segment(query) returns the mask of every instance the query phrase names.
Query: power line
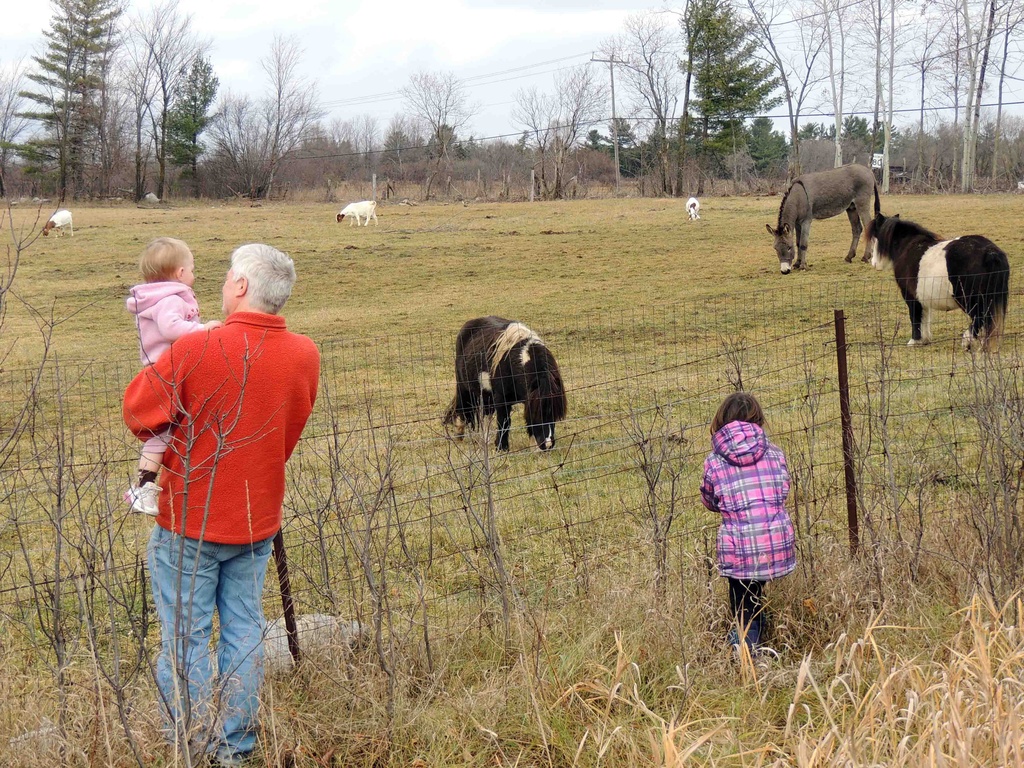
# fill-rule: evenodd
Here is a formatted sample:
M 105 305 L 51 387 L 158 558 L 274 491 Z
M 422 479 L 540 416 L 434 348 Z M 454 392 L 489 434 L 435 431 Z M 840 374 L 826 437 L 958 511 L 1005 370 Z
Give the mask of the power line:
M 545 74 L 548 72 L 532 72 L 490 82 L 491 78 L 500 78 L 506 75 L 523 72 L 582 57 L 591 53 L 589 51 L 489 73 L 466 77 L 461 79 L 462 83 L 474 87 L 484 86 L 537 75 Z M 321 102 L 321 106 L 328 108 L 347 106 L 355 106 L 382 101 L 389 101 L 398 99 L 402 97 L 402 90 L 392 91 Z
M 812 12 L 802 16 L 789 18 L 783 21 L 765 20 L 764 22 L 758 21 L 757 24 L 766 28 L 771 26 L 782 27 L 794 24 L 821 16 L 834 14 L 852 7 L 863 4 L 867 0 L 853 0 L 845 5 L 825 10 Z M 761 17 L 759 13 L 752 11 L 751 12 L 756 18 Z

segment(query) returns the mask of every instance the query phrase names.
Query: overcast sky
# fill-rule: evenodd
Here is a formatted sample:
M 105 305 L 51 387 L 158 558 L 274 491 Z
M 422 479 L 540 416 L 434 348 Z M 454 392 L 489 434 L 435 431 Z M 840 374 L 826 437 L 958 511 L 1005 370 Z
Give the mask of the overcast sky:
M 191 15 L 196 33 L 211 43 L 210 56 L 222 90 L 258 96 L 266 91 L 265 75 L 259 64 L 277 33 L 297 38 L 303 49 L 303 75 L 315 83 L 329 119 L 348 119 L 368 114 L 378 118 L 382 132 L 391 116 L 403 109 L 399 93 L 416 71 L 452 72 L 466 83 L 471 100 L 481 108 L 467 130 L 477 137 L 490 137 L 517 132 L 510 117 L 516 91 L 534 86 L 550 91 L 556 71 L 587 62 L 603 41 L 622 31 L 625 18 L 632 13 L 680 6 L 680 1 L 667 0 L 179 0 L 180 13 Z M 51 6 L 46 0 L 0 0 L 0 67 L 46 50 L 41 32 L 50 16 Z M 898 77 L 896 107 L 909 110 L 896 118 L 896 124 L 914 123 L 918 104 L 916 76 L 912 66 Z M 848 85 L 847 111 L 870 110 L 871 77 L 858 77 Z M 1024 81 L 1015 67 L 1004 94 L 1009 114 L 1021 114 L 1024 100 Z M 829 117 L 814 116 L 815 107 L 826 113 L 829 107 L 823 84 L 814 104 L 805 105 L 803 121 L 829 122 Z M 151 7 L 151 0 L 129 0 L 129 15 Z M 929 98 L 937 106 L 948 106 L 950 96 L 941 92 Z M 618 93 L 618 114 L 627 114 L 629 105 Z M 950 121 L 953 114 L 944 108 L 931 114 Z M 786 131 L 784 119 L 776 119 L 776 129 Z M 785 107 L 780 105 L 773 114 L 783 115 Z M 791 24 L 782 31 L 796 32 Z
M 368 113 L 379 118 L 382 130 L 391 116 L 402 109 L 402 99 L 396 94 L 416 71 L 450 71 L 467 82 L 471 99 L 481 107 L 470 128 L 476 136 L 493 136 L 514 130 L 509 117 L 516 90 L 530 87 L 551 88 L 555 70 L 587 62 L 603 40 L 619 32 L 628 14 L 661 7 L 658 0 L 417 0 L 179 0 L 180 12 L 191 15 L 197 34 L 211 41 L 210 57 L 222 90 L 259 95 L 266 89 L 259 59 L 267 53 L 275 33 L 296 36 L 303 49 L 303 70 L 308 79 L 317 81 L 319 95 L 331 118 L 349 118 Z M 43 53 L 45 42 L 41 35 L 52 8 L 46 0 L 2 0 L 4 9 L 0 17 L 0 64 L 9 65 L 18 58 Z M 130 14 L 151 7 L 149 0 L 130 0 Z

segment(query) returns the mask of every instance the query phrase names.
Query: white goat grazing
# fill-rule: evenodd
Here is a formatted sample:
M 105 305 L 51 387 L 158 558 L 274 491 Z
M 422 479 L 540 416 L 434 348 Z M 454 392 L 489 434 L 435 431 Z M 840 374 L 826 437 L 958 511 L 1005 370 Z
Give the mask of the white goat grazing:
M 48 236 L 49 230 L 58 229 L 63 235 L 65 226 L 70 228 L 70 232 L 73 237 L 73 229 L 72 216 L 71 212 L 65 209 L 58 209 L 50 218 L 43 228 L 42 231 L 43 236 Z
M 700 219 L 699 210 L 700 212 L 700 204 L 697 198 L 691 196 L 686 203 L 686 208 L 690 220 L 695 220 Z
M 375 200 L 357 202 L 348 204 L 337 214 L 337 221 L 341 222 L 346 216 L 350 216 L 350 226 L 352 226 L 352 219 L 354 218 L 356 226 L 361 225 L 361 217 L 365 219 L 365 226 L 368 226 L 371 217 L 379 227 L 379 222 L 375 213 L 376 205 L 377 205 Z

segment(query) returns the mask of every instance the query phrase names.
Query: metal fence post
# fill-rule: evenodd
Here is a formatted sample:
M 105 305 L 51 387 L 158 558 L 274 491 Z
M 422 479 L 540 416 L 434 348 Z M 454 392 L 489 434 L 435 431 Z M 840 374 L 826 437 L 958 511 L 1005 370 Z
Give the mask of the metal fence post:
M 289 651 L 296 666 L 300 663 L 301 654 L 297 636 L 297 629 L 293 598 L 290 588 L 290 583 L 283 538 L 283 533 L 280 529 L 273 539 L 273 552 L 278 574 L 281 592 L 287 640 Z
M 843 456 L 847 509 L 849 543 L 851 556 L 856 556 L 859 546 L 859 529 L 857 505 L 856 477 L 854 467 L 852 417 L 851 419 L 845 320 L 844 310 L 837 308 L 834 312 L 836 348 L 840 399 Z

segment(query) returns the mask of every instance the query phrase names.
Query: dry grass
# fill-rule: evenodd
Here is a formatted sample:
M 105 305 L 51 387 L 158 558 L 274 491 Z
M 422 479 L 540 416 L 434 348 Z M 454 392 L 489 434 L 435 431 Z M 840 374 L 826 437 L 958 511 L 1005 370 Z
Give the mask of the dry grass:
M 5 324 L 1 403 L 10 406 L 40 348 L 31 307 L 57 319 L 53 342 L 64 376 L 36 405 L 39 424 L 74 424 L 63 443 L 44 427 L 18 454 L 19 470 L 0 482 L 14 510 L 0 529 L 0 561 L 5 573 L 0 640 L 0 744 L 41 727 L 0 758 L 12 765 L 171 765 L 177 758 L 161 743 L 155 695 L 145 667 L 111 681 L 111 654 L 152 647 L 152 635 L 140 637 L 141 593 L 128 591 L 133 571 L 68 585 L 57 598 L 39 577 L 51 574 L 55 540 L 78 546 L 112 530 L 119 564 L 143 550 L 147 524 L 126 515 L 115 502 L 134 453 L 117 420 L 119 390 L 136 369 L 133 329 L 122 303 L 144 242 L 163 234 L 184 238 L 197 254 L 197 294 L 206 319 L 215 317 L 228 253 L 243 241 L 270 241 L 295 257 L 300 281 L 286 311 L 290 327 L 324 341 L 325 387 L 309 435 L 291 465 L 288 536 L 299 607 L 382 621 L 380 637 L 355 650 L 324 648 L 293 673 L 274 673 L 265 691 L 261 757 L 267 765 L 707 765 L 1020 764 L 1023 653 L 1017 602 L 996 606 L 975 592 L 986 555 L 970 530 L 970 480 L 949 470 L 951 444 L 966 468 L 983 454 L 973 431 L 943 421 L 971 359 L 954 351 L 964 319 L 952 313 L 935 324 L 939 344 L 903 355 L 906 330 L 895 332 L 897 354 L 886 371 L 872 370 L 873 341 L 907 320 L 891 278 L 842 261 L 850 230 L 841 219 L 815 223 L 808 272 L 781 277 L 763 225 L 777 213 L 777 197 L 703 200 L 701 222 L 686 223 L 681 200 L 639 200 L 381 207 L 379 228 L 336 225 L 334 205 L 198 205 L 153 209 L 77 206 L 75 237 L 38 239 L 25 251 Z M 768 403 L 773 432 L 790 454 L 801 533 L 801 569 L 770 588 L 779 664 L 735 663 L 724 649 L 724 594 L 710 567 L 715 521 L 701 512 L 695 491 L 710 413 L 737 374 Z M 452 445 L 438 421 L 450 393 L 450 340 L 466 318 L 491 312 L 526 321 L 552 345 L 566 374 L 572 413 L 554 457 L 528 454 L 521 431 L 513 433 L 513 455 L 483 466 L 477 444 Z M 873 518 L 861 561 L 847 558 L 837 445 L 831 315 L 834 305 L 848 308 L 860 430 L 862 506 Z M 1018 197 L 891 198 L 883 206 L 947 233 L 982 232 L 1007 249 L 1015 273 L 1024 267 Z M 634 449 L 642 437 L 666 444 L 681 487 L 663 590 L 655 590 L 645 488 Z M 73 503 L 54 517 L 53 457 L 69 457 Z M 64 664 L 58 669 L 47 631 L 54 603 L 66 612 Z M 890 394 L 889 439 L 877 433 L 879 391 Z M 396 484 L 394 506 L 375 504 L 384 471 Z M 353 547 L 361 530 L 376 543 L 367 567 Z M 920 541 L 913 536 L 914 502 L 926 509 Z M 95 556 L 85 546 L 62 557 L 79 566 Z M 35 213 L 16 209 L 16 231 L 24 231 Z M 1008 324 L 1012 333 L 1020 307 L 1015 295 Z M 489 511 L 500 538 L 486 537 Z M 92 599 L 115 592 L 117 604 Z

